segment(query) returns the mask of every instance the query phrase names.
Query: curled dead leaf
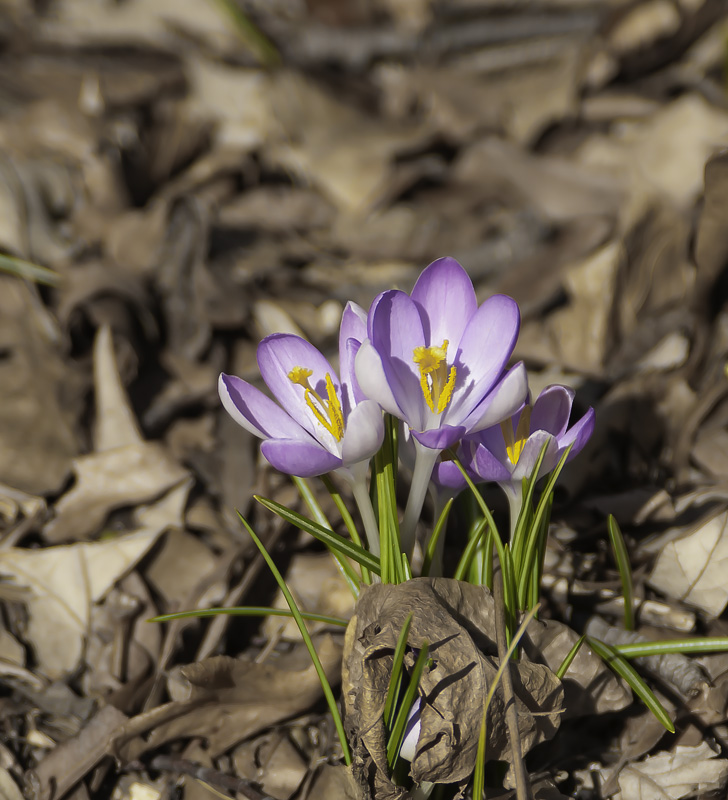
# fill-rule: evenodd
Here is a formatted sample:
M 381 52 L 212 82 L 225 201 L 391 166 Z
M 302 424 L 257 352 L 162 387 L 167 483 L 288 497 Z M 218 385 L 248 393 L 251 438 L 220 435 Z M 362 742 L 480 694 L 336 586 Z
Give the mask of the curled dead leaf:
M 390 780 L 386 754 L 386 735 L 383 713 L 397 640 L 408 613 L 413 613 L 407 645 L 415 651 L 429 642 L 431 661 L 420 678 L 421 730 L 410 773 L 415 782 L 464 783 L 473 772 L 484 699 L 498 669 L 493 598 L 488 588 L 444 578 L 418 578 L 399 585 L 373 584 L 361 594 L 347 632 L 344 655 L 343 682 L 347 731 L 353 744 L 357 776 L 363 784 L 371 774 L 378 798 L 398 798 L 403 791 Z M 561 684 L 550 669 L 522 657 L 513 673 L 522 751 L 554 736 L 559 724 L 563 692 Z M 503 692 L 499 687 L 488 710 L 488 759 L 511 760 L 506 730 Z

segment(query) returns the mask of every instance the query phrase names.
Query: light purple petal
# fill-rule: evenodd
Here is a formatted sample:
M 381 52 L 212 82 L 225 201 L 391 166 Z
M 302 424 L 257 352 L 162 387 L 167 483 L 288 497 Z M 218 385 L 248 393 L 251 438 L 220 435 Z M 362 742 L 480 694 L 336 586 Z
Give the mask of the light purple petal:
M 313 371 L 309 381 L 312 388 L 325 398 L 326 394 L 325 377 L 328 372 L 335 386 L 339 390 L 339 381 L 330 363 L 314 346 L 300 337 L 290 334 L 274 334 L 265 338 L 258 347 L 257 355 L 259 367 L 264 380 L 282 407 L 306 430 L 319 441 L 324 442 L 332 449 L 332 437 L 315 418 L 305 401 L 305 391 L 302 386 L 292 383 L 288 376 L 289 372 L 295 367 L 303 367 Z
M 450 346 L 449 352 L 454 354 L 469 320 L 477 312 L 477 302 L 472 282 L 464 268 L 454 258 L 446 257 L 432 262 L 421 274 L 412 290 L 411 297 L 419 307 L 422 314 L 425 342 L 429 345 L 440 346 L 445 339 L 449 340 Z
M 398 418 L 402 418 L 402 413 L 392 393 L 384 371 L 381 359 L 369 340 L 366 340 L 359 349 L 355 362 L 355 366 L 357 381 L 364 395 L 377 403 L 387 412 Z
M 567 431 L 567 433 L 558 440 L 560 453 L 574 441 L 574 445 L 570 451 L 569 460 L 576 454 L 581 451 L 593 433 L 595 422 L 595 413 L 593 408 L 589 408 L 585 415 Z
M 385 292 L 377 298 L 369 319 L 370 341 L 380 357 L 386 380 L 401 412 L 398 416 L 405 419 L 411 427 L 418 430 L 423 428 L 425 403 L 420 384 L 419 371 L 414 362 L 414 351 L 416 347 L 425 345 L 425 340 L 419 310 L 408 295 L 400 291 L 393 290 Z M 367 393 L 357 365 L 357 377 L 364 392 Z
M 265 441 L 261 446 L 262 453 L 272 466 L 282 472 L 304 478 L 317 476 L 331 471 L 341 466 L 341 459 L 317 443 L 309 443 L 298 441 L 278 439 Z
M 461 472 L 453 461 L 448 460 L 446 461 L 438 461 L 435 466 L 431 478 L 436 484 L 450 489 L 461 490 L 467 485 L 464 477 Z M 471 478 L 475 483 L 479 480 L 477 475 L 471 473 Z
M 365 460 L 369 460 L 381 447 L 384 436 L 384 428 L 382 410 L 376 402 L 371 400 L 364 400 L 353 409 L 349 417 L 342 443 L 342 461 L 345 466 Z
M 486 481 L 501 482 L 511 480 L 511 470 L 505 458 L 499 458 L 487 447 L 483 444 L 478 444 L 474 449 L 473 456 L 469 463 L 469 467 L 478 475 L 480 479 Z
M 517 464 L 512 474 L 512 480 L 518 481 L 531 476 L 543 447 L 547 446 L 539 473 L 539 478 L 552 471 L 558 460 L 558 445 L 553 436 L 545 431 L 541 430 L 533 433 L 526 441 Z
M 218 381 L 218 392 L 224 408 L 239 425 L 260 438 L 283 438 L 311 442 L 309 434 L 274 402 L 259 390 L 240 378 L 222 373 Z
M 542 430 L 552 434 L 558 438 L 562 436 L 566 431 L 568 424 L 575 392 L 567 387 L 560 385 L 553 385 L 545 388 L 540 394 L 533 405 L 530 423 L 530 431 Z
M 526 369 L 523 363 L 519 362 L 507 372 L 494 388 L 463 422 L 469 433 L 474 433 L 493 426 L 514 415 L 523 405 L 528 394 L 528 385 Z
M 462 438 L 466 431 L 465 427 L 459 426 L 441 425 L 440 427 L 420 432 L 412 428 L 412 436 L 420 442 L 423 446 L 436 450 L 442 450 L 446 449 Z
M 451 404 L 447 411 L 450 423 L 460 422 L 481 402 L 501 374 L 511 356 L 518 336 L 520 317 L 518 306 L 513 299 L 504 295 L 494 295 L 484 302 L 469 321 L 462 336 L 457 354 L 454 360 L 457 371 L 456 385 Z
M 358 305 L 350 300 L 343 311 L 339 334 L 339 374 L 343 392 L 346 398 L 345 417 L 359 400 L 364 398 L 357 384 L 354 369 L 354 362 L 359 345 L 367 338 L 367 313 Z

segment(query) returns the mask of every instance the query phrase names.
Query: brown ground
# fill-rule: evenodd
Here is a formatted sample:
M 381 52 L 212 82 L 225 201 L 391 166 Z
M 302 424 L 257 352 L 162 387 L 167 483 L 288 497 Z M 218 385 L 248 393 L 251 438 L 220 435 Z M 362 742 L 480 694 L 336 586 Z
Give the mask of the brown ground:
M 341 754 L 306 652 L 291 625 L 223 617 L 162 625 L 145 622 L 152 615 L 188 608 L 272 603 L 275 586 L 233 511 L 246 512 L 308 610 L 348 615 L 351 605 L 327 558 L 307 540 L 251 502 L 256 492 L 300 508 L 293 486 L 259 462 L 256 443 L 221 411 L 215 388 L 220 369 L 256 380 L 255 344 L 269 332 L 294 330 L 333 355 L 340 312 L 349 298 L 367 307 L 377 292 L 395 285 L 408 289 L 430 260 L 449 253 L 466 265 L 482 298 L 495 291 L 511 293 L 522 305 L 523 327 L 516 355 L 528 363 L 534 392 L 555 381 L 576 387 L 578 409 L 595 406 L 598 426 L 589 447 L 564 475 L 547 562 L 545 613 L 581 629 L 593 611 L 618 624 L 620 586 L 606 535 L 606 514 L 615 514 L 627 537 L 639 595 L 657 603 L 641 620 L 652 637 L 726 632 L 728 421 L 728 282 L 728 106 L 725 68 L 728 8 L 723 0 L 535 0 L 529 4 L 486 0 L 319 0 L 275 2 L 220 0 L 3 0 L 0 30 L 0 251 L 54 270 L 39 283 L 0 273 L 0 798 L 212 798 L 212 790 L 253 798 L 335 797 L 318 783 Z M 679 789 L 650 794 L 635 776 L 644 755 L 707 742 L 716 751 L 688 750 L 688 792 L 719 784 L 699 784 L 727 752 L 725 657 L 703 660 L 711 680 L 688 698 L 661 673 L 655 678 L 677 723 L 677 735 L 664 737 L 640 704 L 564 723 L 556 741 L 527 762 L 533 779 L 556 779 L 561 795 L 599 798 L 622 786 L 624 800 L 684 796 Z M 342 636 L 314 629 L 324 665 L 338 681 Z

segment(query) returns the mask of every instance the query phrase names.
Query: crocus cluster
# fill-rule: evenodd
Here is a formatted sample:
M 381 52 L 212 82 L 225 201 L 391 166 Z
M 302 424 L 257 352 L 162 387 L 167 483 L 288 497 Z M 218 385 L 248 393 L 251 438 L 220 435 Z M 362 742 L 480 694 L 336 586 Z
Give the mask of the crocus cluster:
M 375 298 L 368 313 L 352 302 L 345 307 L 339 337 L 339 376 L 322 353 L 300 337 L 282 333 L 268 336 L 258 346 L 258 362 L 263 379 L 277 403 L 246 381 L 222 373 L 218 387 L 224 407 L 239 424 L 263 440 L 262 451 L 273 467 L 302 478 L 336 471 L 351 485 L 363 516 L 372 550 L 376 536 L 366 485 L 367 464 L 383 443 L 383 411 L 399 419 L 414 451 L 413 479 L 400 533 L 404 552 L 412 550 L 414 531 L 430 481 L 455 490 L 463 487 L 464 478 L 447 454 L 454 450 L 475 480 L 498 482 L 507 492 L 515 493 L 523 477 L 530 476 L 542 451 L 541 474 L 551 471 L 566 448 L 574 455 L 582 448 L 593 430 L 594 416 L 592 409 L 569 429 L 573 392 L 562 386 L 550 386 L 530 406 L 526 371 L 522 362 L 508 368 L 519 332 L 520 314 L 514 299 L 497 294 L 478 304 L 472 282 L 463 267 L 452 258 L 441 258 L 424 269 L 410 294 L 397 290 L 385 291 Z

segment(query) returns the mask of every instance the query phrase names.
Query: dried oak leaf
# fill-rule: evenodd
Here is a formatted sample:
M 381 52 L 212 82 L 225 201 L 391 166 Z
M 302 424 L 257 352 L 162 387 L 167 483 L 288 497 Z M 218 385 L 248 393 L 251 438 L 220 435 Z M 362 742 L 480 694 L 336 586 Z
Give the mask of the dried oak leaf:
M 347 731 L 353 743 L 359 780 L 373 778 L 377 799 L 400 797 L 402 790 L 390 782 L 386 756 L 386 733 L 382 715 L 389 683 L 396 642 L 408 614 L 413 614 L 408 640 L 409 647 L 417 651 L 428 641 L 432 663 L 423 673 L 419 684 L 422 703 L 421 730 L 410 773 L 416 782 L 454 783 L 467 781 L 474 767 L 484 698 L 498 668 L 493 597 L 487 588 L 443 578 L 418 578 L 399 585 L 374 584 L 361 594 L 347 631 L 344 654 L 343 681 Z M 513 680 L 516 697 L 522 750 L 527 753 L 534 745 L 552 737 L 558 729 L 563 693 L 561 684 L 552 671 L 523 657 L 515 666 Z M 488 758 L 511 760 L 504 717 L 503 689 L 497 689 L 488 711 Z
M 216 757 L 238 743 L 283 720 L 305 711 L 323 696 L 318 676 L 312 664 L 305 669 L 288 669 L 279 664 L 258 663 L 226 656 L 215 656 L 199 662 L 173 669 L 170 673 L 168 688 L 172 701 L 132 718 L 118 733 L 113 748 L 114 754 L 126 760 L 131 760 L 167 742 L 181 738 L 200 737 L 207 740 L 209 753 Z M 320 641 L 317 651 L 328 679 L 332 684 L 337 677 L 341 656 L 341 646 L 327 634 Z M 149 735 L 143 740 L 140 735 L 149 731 Z

